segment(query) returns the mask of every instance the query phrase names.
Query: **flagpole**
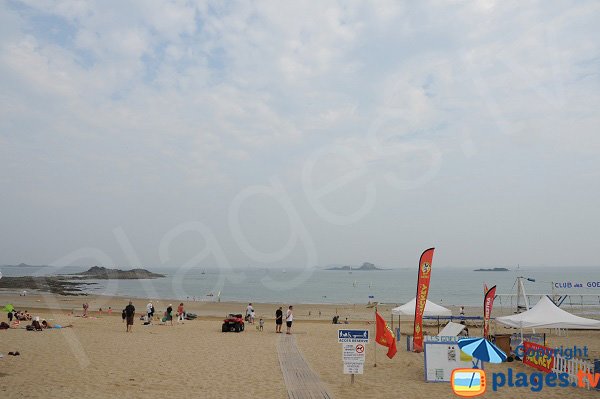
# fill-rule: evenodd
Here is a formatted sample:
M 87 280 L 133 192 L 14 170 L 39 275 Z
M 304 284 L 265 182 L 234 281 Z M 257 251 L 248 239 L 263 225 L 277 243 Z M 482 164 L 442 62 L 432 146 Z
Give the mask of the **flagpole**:
M 377 343 L 377 306 L 374 307 L 375 311 L 375 330 L 374 349 L 374 367 L 377 367 L 376 355 Z

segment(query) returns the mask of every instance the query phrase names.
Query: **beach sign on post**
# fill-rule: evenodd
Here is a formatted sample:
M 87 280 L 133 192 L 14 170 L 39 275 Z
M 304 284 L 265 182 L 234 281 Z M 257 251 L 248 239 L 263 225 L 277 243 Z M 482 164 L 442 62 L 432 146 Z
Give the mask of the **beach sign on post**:
M 356 330 L 340 329 L 338 332 L 338 342 L 342 344 L 342 358 L 344 365 L 344 374 L 351 374 L 351 383 L 354 383 L 354 374 L 363 374 L 366 352 L 366 348 L 369 341 L 369 330 Z

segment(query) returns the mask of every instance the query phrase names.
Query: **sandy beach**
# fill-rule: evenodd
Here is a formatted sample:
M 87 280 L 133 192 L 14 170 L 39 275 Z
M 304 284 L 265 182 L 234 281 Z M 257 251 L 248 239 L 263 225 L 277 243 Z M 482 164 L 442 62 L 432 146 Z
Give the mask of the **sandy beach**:
M 0 352 L 5 355 L 0 361 L 0 390 L 5 398 L 124 397 L 195 397 L 218 398 L 240 397 L 285 398 L 287 394 L 278 359 L 276 347 L 280 335 L 274 332 L 273 314 L 276 308 L 274 304 L 254 304 L 257 316 L 266 319 L 263 333 L 249 324 L 243 333 L 221 333 L 221 318 L 228 312 L 242 312 L 247 304 L 235 303 L 185 303 L 187 311 L 199 314 L 200 318 L 180 324 L 143 326 L 136 316 L 133 333 L 127 333 L 119 311 L 127 304 L 127 298 L 101 297 L 64 297 L 44 295 L 17 296 L 3 295 L 1 301 L 61 325 L 73 324 L 72 328 L 30 332 L 23 329 L 0 330 Z M 375 361 L 374 344 L 368 346 L 364 375 L 357 376 L 352 386 L 349 375 L 343 375 L 340 346 L 337 341 L 337 330 L 340 326 L 331 324 L 331 317 L 337 312 L 355 328 L 369 328 L 374 335 L 373 310 L 363 305 L 295 305 L 295 321 L 293 329 L 298 345 L 305 359 L 335 398 L 426 397 L 455 397 L 447 383 L 427 383 L 423 381 L 423 354 L 405 352 L 403 345 L 404 340 L 398 343 L 398 354 L 391 360 L 385 356 L 386 348 L 377 347 L 377 367 L 373 367 Z M 592 349 L 592 357 L 599 357 L 600 339 L 598 332 L 570 332 L 568 337 L 548 336 L 550 346 L 571 345 L 586 345 Z M 541 392 L 545 398 L 571 397 L 578 398 L 597 397 L 597 393 L 578 388 L 548 389 Z M 483 397 L 524 398 L 540 397 L 540 392 L 532 392 L 527 388 L 511 388 L 492 393 L 490 388 Z M 81 302 L 85 300 L 90 304 L 90 318 L 81 318 Z M 147 300 L 133 299 L 138 315 L 144 311 Z M 506 364 L 485 366 L 488 373 L 508 368 Z M 157 311 L 161 313 L 170 301 L 154 301 Z M 389 319 L 390 306 L 380 306 L 379 311 Z M 101 305 L 105 311 L 110 305 L 114 311 L 112 315 L 97 312 Z M 402 333 L 408 333 L 413 325 L 403 321 Z M 515 361 L 510 367 L 527 371 L 525 367 Z M 8 351 L 19 351 L 22 356 L 7 356 Z M 437 334 L 437 326 L 429 326 L 428 333 Z M 475 314 L 478 309 L 467 309 L 467 313 Z

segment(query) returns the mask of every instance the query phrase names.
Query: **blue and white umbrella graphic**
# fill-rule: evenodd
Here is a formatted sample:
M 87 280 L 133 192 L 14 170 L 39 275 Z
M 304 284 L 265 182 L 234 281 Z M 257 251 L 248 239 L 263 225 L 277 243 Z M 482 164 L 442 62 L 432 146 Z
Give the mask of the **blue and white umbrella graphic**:
M 501 363 L 507 359 L 507 355 L 495 345 L 483 338 L 463 338 L 458 341 L 459 348 L 465 353 L 481 361 L 493 363 Z

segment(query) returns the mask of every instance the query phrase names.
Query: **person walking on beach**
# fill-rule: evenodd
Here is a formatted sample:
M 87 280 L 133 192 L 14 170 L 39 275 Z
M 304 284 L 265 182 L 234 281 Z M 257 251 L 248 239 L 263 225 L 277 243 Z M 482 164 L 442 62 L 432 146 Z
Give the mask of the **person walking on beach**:
M 178 319 L 178 323 L 184 323 L 184 315 L 185 315 L 183 303 L 180 303 L 177 310 Z
M 286 316 L 286 321 L 287 329 L 286 334 L 291 334 L 291 330 L 293 319 L 293 307 L 294 306 L 290 305 L 287 311 Z
M 153 307 L 152 302 L 149 302 L 146 307 L 148 322 L 150 322 L 152 321 L 153 313 L 152 315 Z
M 126 306 L 125 311 L 126 317 L 127 323 L 126 321 L 127 328 L 126 332 L 132 332 L 132 329 L 134 321 L 135 311 L 135 307 L 133 306 L 132 301 L 129 301 L 129 304 Z
M 254 311 L 252 304 L 253 303 L 249 303 L 246 310 L 246 317 L 249 323 L 252 324 L 253 324 L 252 315 Z
M 283 320 L 283 315 L 282 308 L 281 306 L 277 309 L 276 314 L 276 333 L 281 333 L 282 324 Z
M 81 317 L 87 317 L 87 313 L 89 306 L 90 305 L 86 302 L 87 303 L 83 303 L 83 316 Z

